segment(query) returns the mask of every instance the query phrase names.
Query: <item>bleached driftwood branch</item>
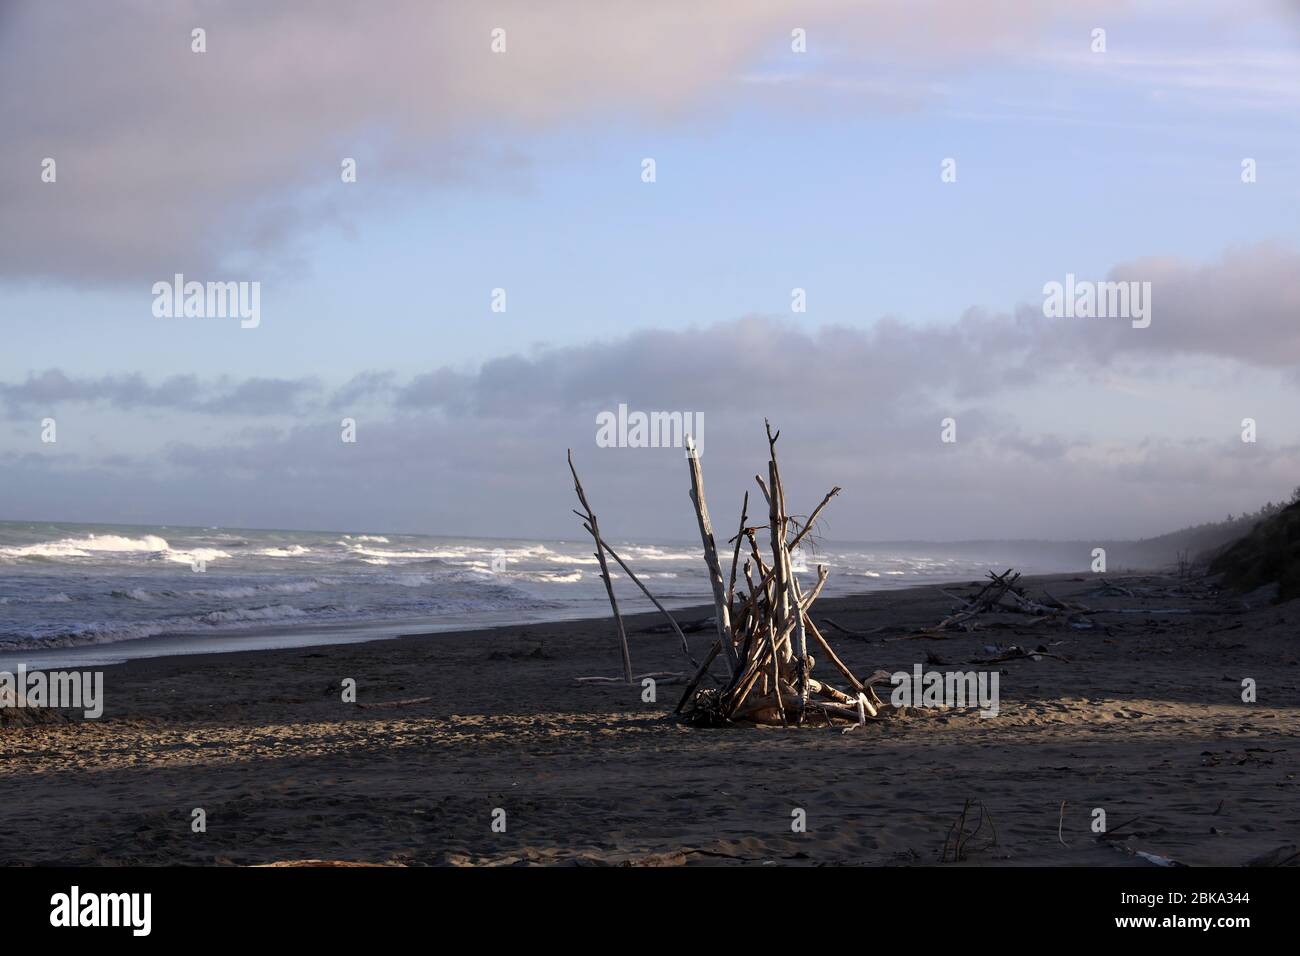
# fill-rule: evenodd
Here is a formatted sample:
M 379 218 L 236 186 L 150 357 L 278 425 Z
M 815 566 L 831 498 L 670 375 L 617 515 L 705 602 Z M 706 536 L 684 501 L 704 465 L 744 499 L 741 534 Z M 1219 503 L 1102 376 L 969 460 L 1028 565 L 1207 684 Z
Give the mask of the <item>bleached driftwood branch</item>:
M 568 452 L 568 464 L 574 480 L 576 494 L 585 512 L 585 525 L 592 535 L 596 543 L 595 555 L 598 560 L 600 571 L 612 608 L 618 632 L 625 683 L 633 683 L 632 669 L 626 634 L 601 542 L 598 523 L 594 512 L 589 504 L 574 465 L 570 448 Z

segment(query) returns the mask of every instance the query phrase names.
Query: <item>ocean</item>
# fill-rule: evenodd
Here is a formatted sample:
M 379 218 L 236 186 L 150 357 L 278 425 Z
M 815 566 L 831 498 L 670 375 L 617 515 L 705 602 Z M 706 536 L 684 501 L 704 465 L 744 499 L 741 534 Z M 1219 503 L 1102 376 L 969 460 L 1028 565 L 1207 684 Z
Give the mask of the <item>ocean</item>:
M 368 639 L 391 634 L 463 629 L 606 615 L 610 612 L 590 539 L 546 541 L 420 535 L 47 523 L 0 522 L 0 666 L 21 661 L 37 667 L 46 662 L 107 663 L 136 656 L 294 646 Z M 831 570 L 824 594 L 829 596 L 889 587 L 974 579 L 1013 563 L 1006 546 L 824 544 L 804 555 L 803 580 L 814 581 L 818 562 Z M 712 603 L 699 543 L 610 542 L 657 597 L 670 607 Z M 616 593 L 625 612 L 654 610 L 634 584 L 612 565 Z M 1046 572 L 1085 566 L 1049 558 L 1023 570 Z

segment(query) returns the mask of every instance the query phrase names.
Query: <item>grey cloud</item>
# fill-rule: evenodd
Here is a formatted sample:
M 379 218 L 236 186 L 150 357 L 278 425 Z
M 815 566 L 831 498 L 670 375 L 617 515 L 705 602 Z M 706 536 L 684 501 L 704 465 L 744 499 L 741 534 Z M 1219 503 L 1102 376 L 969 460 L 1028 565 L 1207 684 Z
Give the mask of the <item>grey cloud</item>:
M 1006 318 L 966 319 L 954 327 L 917 330 L 887 319 L 866 330 L 835 326 L 807 329 L 794 322 L 761 316 L 752 316 L 685 331 L 640 331 L 613 342 L 546 350 L 530 356 L 511 356 L 488 361 L 474 374 L 442 368 L 418 377 L 398 392 L 397 401 L 403 406 L 515 418 L 542 409 L 566 412 L 585 407 L 613 407 L 620 402 L 646 408 L 737 410 L 751 407 L 749 387 L 761 384 L 773 399 L 793 406 L 818 405 L 896 407 L 922 389 L 937 387 L 973 396 L 996 390 L 1015 349 L 999 347 L 997 356 L 985 356 L 994 344 L 1005 341 Z
M 212 414 L 268 415 L 365 405 L 415 414 L 430 411 L 488 419 L 519 419 L 544 414 L 584 414 L 619 405 L 674 410 L 749 411 L 751 385 L 762 384 L 774 401 L 815 414 L 868 408 L 878 414 L 904 407 L 922 397 L 966 402 L 1042 383 L 1048 377 L 1101 368 L 1120 359 L 1168 363 L 1180 356 L 1207 356 L 1264 368 L 1300 368 L 1300 254 L 1288 247 L 1265 245 L 1233 249 L 1211 264 L 1196 264 L 1164 259 L 1137 260 L 1114 267 L 1109 278 L 1153 282 L 1153 319 L 1150 328 L 1136 329 L 1125 319 L 1047 319 L 1037 303 L 1008 314 L 969 310 L 954 324 L 916 327 L 886 318 L 864 329 L 833 325 L 807 328 L 796 321 L 756 315 L 686 330 L 643 330 L 612 341 L 546 349 L 489 360 L 476 369 L 436 368 L 403 382 L 382 368 L 361 372 L 327 395 L 318 381 L 265 378 L 199 380 L 194 376 L 173 376 L 153 386 L 138 374 L 79 379 L 52 368 L 19 382 L 0 382 L 0 401 L 15 409 L 64 402 L 103 402 L 120 408 L 155 407 Z
M 474 374 L 442 368 L 418 377 L 396 393 L 399 405 L 486 416 L 521 416 L 538 407 L 566 412 L 597 403 L 671 409 L 741 409 L 750 406 L 746 385 L 760 382 L 783 407 L 808 407 L 810 394 L 825 397 L 825 408 L 891 410 L 905 407 L 921 392 L 966 401 L 1041 384 L 1047 377 L 1100 368 L 1124 358 L 1169 363 L 1190 356 L 1205 356 L 1266 368 L 1300 368 L 1300 252 L 1283 245 L 1263 244 L 1229 250 L 1219 260 L 1205 264 L 1166 259 L 1143 259 L 1118 265 L 1104 278 L 1152 282 L 1153 315 L 1150 327 L 1138 329 L 1122 318 L 1044 318 L 1040 303 L 1027 304 L 1008 314 L 971 309 L 952 325 L 917 327 L 887 317 L 864 329 L 835 326 L 806 329 L 794 321 L 752 316 L 686 331 L 639 331 L 619 340 L 491 360 Z M 816 369 L 815 378 L 800 372 Z
M 816 418 L 858 413 L 905 418 L 916 403 L 967 403 L 1040 384 L 1052 377 L 1094 371 L 1122 359 L 1170 364 L 1188 356 L 1205 356 L 1268 369 L 1300 367 L 1300 252 L 1273 244 L 1230 250 L 1219 260 L 1206 265 L 1151 258 L 1115 266 L 1110 278 L 1153 282 L 1153 316 L 1150 328 L 1136 329 L 1124 318 L 1044 318 L 1039 305 L 1024 305 L 1010 315 L 972 309 L 951 325 L 915 327 L 887 317 L 866 328 L 831 326 L 808 328 L 793 320 L 750 316 L 682 331 L 637 331 L 620 339 L 494 358 L 475 369 L 437 368 L 400 383 L 390 370 L 365 370 L 329 393 L 315 380 L 262 378 L 202 380 L 183 374 L 152 385 L 137 374 L 75 379 L 54 368 L 15 383 L 0 383 L 0 401 L 15 410 L 64 402 L 102 402 L 120 408 L 154 407 L 213 414 L 254 415 L 305 413 L 361 407 L 410 414 L 433 412 L 471 418 L 521 420 L 553 414 L 583 416 L 624 403 L 634 408 L 751 413 L 751 387 L 760 383 L 773 405 Z
M 195 409 L 212 414 L 259 415 L 292 412 L 300 400 L 316 391 L 318 386 L 312 381 L 263 378 L 251 378 L 238 383 L 232 387 L 196 404 Z
M 608 342 L 549 349 L 489 361 L 477 369 L 436 369 L 403 382 L 382 369 L 362 372 L 332 392 L 308 380 L 203 380 L 180 375 L 153 385 L 137 374 L 84 380 L 53 370 L 0 386 L 0 400 L 11 407 L 61 401 L 247 415 L 283 410 L 293 418 L 204 440 L 156 427 L 158 454 L 137 465 L 143 485 L 170 489 L 159 500 L 191 502 L 198 515 L 225 501 L 230 515 L 215 521 L 530 535 L 564 533 L 571 489 L 565 479 L 563 449 L 572 447 L 596 505 L 614 508 L 609 533 L 689 537 L 681 449 L 596 448 L 595 416 L 624 402 L 634 409 L 704 413 L 706 474 L 722 508 L 733 507 L 761 460 L 763 416 L 782 428 L 792 502 L 814 504 L 832 483 L 847 489 L 827 533 L 834 537 L 1022 537 L 1151 534 L 1286 495 L 1300 470 L 1300 450 L 1276 419 L 1260 445 L 1245 445 L 1210 422 L 1215 439 L 1118 441 L 1104 433 L 1079 435 L 1064 424 L 1036 433 L 1022 425 L 1026 401 L 1042 400 L 1054 383 L 1077 385 L 1120 363 L 1161 364 L 1171 377 L 1180 363 L 1205 356 L 1273 374 L 1300 359 L 1284 323 L 1294 314 L 1296 254 L 1272 246 L 1234 252 L 1209 265 L 1163 262 L 1120 265 L 1113 275 L 1159 278 L 1152 327 L 1134 330 L 1125 320 L 1047 319 L 1032 305 L 1008 315 L 971 311 L 951 325 L 912 329 L 889 319 L 867 329 L 804 327 L 794 320 L 752 316 L 682 331 L 639 332 Z M 110 469 L 47 451 L 11 460 L 5 495 L 34 515 L 50 493 L 35 477 L 41 471 L 132 472 L 120 456 Z M 357 444 L 341 443 L 337 416 L 325 410 L 356 403 Z M 940 420 L 958 418 L 958 444 L 939 443 Z M 1250 395 L 1249 381 L 1238 378 L 1236 394 Z M 89 493 L 119 484 L 106 478 Z
M 344 409 L 354 405 L 384 398 L 390 395 L 396 387 L 394 374 L 388 371 L 370 370 L 355 375 L 347 382 L 336 390 L 330 400 L 330 407 L 335 410 Z
M 1300 250 L 1280 243 L 1262 243 L 1228 249 L 1216 262 L 1196 263 L 1167 258 L 1145 258 L 1117 265 L 1105 279 L 1152 283 L 1152 319 L 1149 328 L 1135 330 L 1128 321 L 1111 319 L 1056 319 L 1041 328 L 1036 350 L 1050 361 L 1109 362 L 1122 354 L 1167 360 L 1179 355 L 1201 355 L 1230 359 L 1265 368 L 1300 367 Z M 1045 281 L 1064 281 L 1063 276 L 1048 277 Z M 1080 280 L 1103 278 L 1079 275 Z
M 30 373 L 25 380 L 13 383 L 0 382 L 0 400 L 14 417 L 33 409 L 46 410 L 65 404 L 100 404 L 119 409 L 154 409 L 218 415 L 250 415 L 293 414 L 302 402 L 320 387 L 314 381 L 261 378 L 250 378 L 235 382 L 226 377 L 205 382 L 193 375 L 173 376 L 153 386 L 138 374 L 82 378 L 69 376 L 59 369 L 51 369 L 38 373 Z

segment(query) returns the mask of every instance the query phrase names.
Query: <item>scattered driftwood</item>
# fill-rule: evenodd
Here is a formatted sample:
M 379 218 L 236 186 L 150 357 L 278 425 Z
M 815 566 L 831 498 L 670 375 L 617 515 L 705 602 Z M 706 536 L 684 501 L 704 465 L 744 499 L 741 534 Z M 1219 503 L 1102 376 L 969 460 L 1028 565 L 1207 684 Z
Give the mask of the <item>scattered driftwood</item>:
M 431 696 L 425 696 L 423 697 L 391 700 L 378 702 L 364 703 L 357 703 L 355 706 L 359 709 L 371 709 L 409 706 L 429 702 L 435 699 Z
M 1039 626 L 1053 622 L 1077 630 L 1102 629 L 1108 634 L 1124 626 L 1120 621 L 1101 623 L 1096 617 L 1108 615 L 1149 615 L 1155 618 L 1171 615 L 1226 613 L 1215 609 L 1157 608 L 1093 608 L 1081 603 L 1058 599 L 1043 587 L 1041 600 L 1032 599 L 1019 584 L 1020 574 L 1008 569 L 1002 573 L 990 572 L 986 583 L 970 598 L 942 589 L 938 589 L 957 603 L 955 609 L 936 625 L 892 640 L 942 639 L 950 630 L 966 633 L 979 629 L 1017 629 L 1004 619 L 982 620 L 982 616 L 990 614 L 1027 616 L 1026 626 Z M 1150 587 L 1122 586 L 1102 578 L 1090 593 L 1105 596 L 1145 597 L 1158 596 L 1159 589 Z M 1041 644 L 1035 652 L 1012 645 L 1006 654 L 969 662 L 981 664 L 995 664 L 1007 661 L 1051 657 L 1068 663 L 1068 659 L 1050 653 Z
M 1130 598 L 1134 597 L 1134 592 L 1130 589 L 1110 581 L 1103 577 L 1097 578 L 1097 586 L 1088 593 L 1097 596 L 1122 596 Z
M 675 626 L 666 624 L 650 625 L 639 629 L 638 633 L 649 634 L 688 633 L 696 633 L 715 628 L 714 618 L 712 616 L 692 621 L 675 622 Z
M 679 672 L 650 672 L 636 676 L 632 679 L 638 683 L 647 679 L 654 680 L 656 684 L 664 684 L 668 685 L 686 682 L 686 675 Z M 582 683 L 624 683 L 625 681 L 621 678 L 601 676 L 580 676 L 573 679 Z
M 1139 816 L 1124 821 L 1116 825 L 1097 835 L 1096 839 L 1102 841 L 1115 839 L 1122 840 L 1127 840 L 1130 836 L 1137 835 L 1146 835 L 1137 831 L 1131 831 L 1127 833 L 1120 833 L 1119 831 L 1135 823 L 1141 822 L 1143 818 Z
M 894 630 L 898 629 L 898 625 L 883 625 L 863 631 L 857 631 L 849 629 L 839 624 L 835 621 L 827 617 L 821 617 L 821 623 L 838 632 L 850 637 L 864 639 L 870 636 L 889 630 Z
M 988 573 L 989 580 L 973 597 L 963 598 L 940 588 L 941 592 L 958 602 L 958 607 L 935 626 L 907 637 L 911 639 L 939 637 L 941 632 L 954 630 L 969 632 L 981 626 L 977 618 L 987 613 L 1013 613 L 1031 616 L 1035 623 L 1051 620 L 1058 620 L 1073 624 L 1079 617 L 1100 613 L 1084 605 L 1060 601 L 1044 591 L 1045 598 L 1041 601 L 1032 600 L 1019 584 L 1021 574 L 1010 568 L 1000 574 L 992 571 Z
M 1044 657 L 1054 659 L 1066 663 L 1072 663 L 1069 659 L 1050 652 L 1042 644 L 1032 651 L 1013 644 L 1004 651 L 993 656 L 973 659 L 968 663 L 983 665 L 990 665 L 1020 660 L 1037 660 Z
M 1019 580 L 1021 573 L 1009 569 L 1000 575 L 994 572 L 989 572 L 990 581 L 972 598 L 967 601 L 964 605 L 940 622 L 937 628 L 941 630 L 950 629 L 970 629 L 967 625 L 973 618 L 996 607 Z
M 1108 843 L 1112 848 L 1131 857 L 1137 857 L 1155 866 L 1181 868 L 1187 865 L 1176 860 L 1153 853 L 1133 848 L 1128 846 L 1115 843 Z

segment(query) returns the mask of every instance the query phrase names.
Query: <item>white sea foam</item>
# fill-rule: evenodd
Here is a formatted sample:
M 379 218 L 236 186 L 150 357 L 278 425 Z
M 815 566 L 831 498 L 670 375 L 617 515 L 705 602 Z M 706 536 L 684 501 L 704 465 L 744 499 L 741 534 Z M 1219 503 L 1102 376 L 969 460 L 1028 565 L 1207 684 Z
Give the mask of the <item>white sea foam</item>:
M 192 550 L 173 551 L 168 549 L 163 555 L 169 561 L 184 564 L 193 564 L 197 562 L 214 562 L 221 559 L 227 559 L 232 556 L 225 551 L 209 548 L 196 548 Z
M 370 548 L 354 545 L 348 545 L 351 554 L 387 560 L 397 559 L 406 560 L 421 560 L 459 558 L 464 556 L 463 552 L 451 550 L 393 550 Z
M 584 573 L 580 570 L 568 571 L 534 571 L 506 572 L 509 578 L 516 578 L 543 583 L 576 583 L 584 579 Z
M 129 538 L 116 535 L 90 535 L 80 538 L 68 538 L 25 546 L 0 548 L 0 553 L 16 557 L 88 557 L 96 553 L 167 552 L 171 547 L 164 538 L 148 534 L 140 538 Z
M 678 551 L 666 551 L 656 546 L 644 546 L 628 545 L 620 549 L 621 554 L 626 560 L 653 561 L 669 561 L 692 562 L 700 560 L 700 555 L 694 552 Z
M 309 631 L 318 626 L 408 620 L 472 626 L 486 615 L 517 611 L 520 618 L 600 612 L 606 600 L 589 539 L 548 542 L 423 536 L 166 528 L 126 530 L 101 526 L 0 524 L 0 645 L 28 647 L 117 642 L 158 635 L 201 638 L 238 629 Z M 815 563 L 832 568 L 827 594 L 982 574 L 974 560 L 938 553 L 826 548 L 807 555 L 809 570 L 800 580 L 811 580 Z M 614 545 L 636 573 L 670 608 L 708 603 L 710 596 L 698 545 L 654 545 L 623 541 Z M 639 610 L 649 604 L 617 567 L 612 571 L 621 604 Z

